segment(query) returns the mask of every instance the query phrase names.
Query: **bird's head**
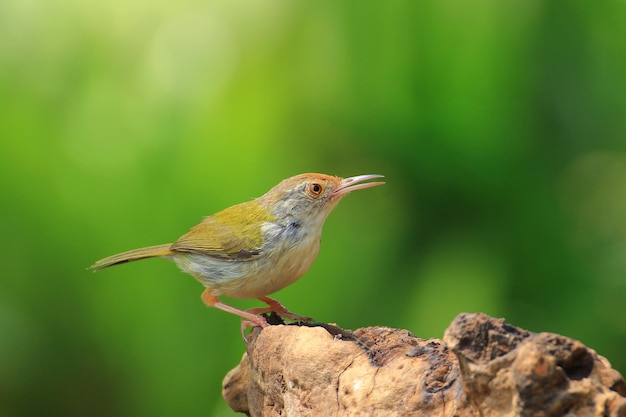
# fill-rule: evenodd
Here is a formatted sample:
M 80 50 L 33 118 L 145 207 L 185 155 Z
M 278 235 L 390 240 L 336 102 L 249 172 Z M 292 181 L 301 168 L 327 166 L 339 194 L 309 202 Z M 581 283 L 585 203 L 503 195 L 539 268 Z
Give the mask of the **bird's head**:
M 335 206 L 344 196 L 353 191 L 372 187 L 384 184 L 384 182 L 365 182 L 370 180 L 384 177 L 380 175 L 372 174 L 344 178 L 314 173 L 299 175 L 285 179 L 269 191 L 259 199 L 269 209 L 279 222 L 291 222 L 296 221 L 303 225 L 321 228 L 325 220 Z

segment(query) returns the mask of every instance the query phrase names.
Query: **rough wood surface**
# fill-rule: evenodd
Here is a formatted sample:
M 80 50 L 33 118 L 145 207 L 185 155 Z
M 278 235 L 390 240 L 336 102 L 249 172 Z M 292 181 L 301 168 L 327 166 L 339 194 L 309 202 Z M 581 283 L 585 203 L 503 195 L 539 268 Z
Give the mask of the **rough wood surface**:
M 620 374 L 611 368 L 607 360 L 577 341 L 551 333 L 531 333 L 482 314 L 460 314 L 447 330 L 443 341 L 437 339 L 425 340 L 417 338 L 407 331 L 382 327 L 363 328 L 353 332 L 328 325 L 310 327 L 290 325 L 279 325 L 253 331 L 245 353 L 239 365 L 228 373 L 223 382 L 223 396 L 233 410 L 253 416 L 546 416 L 611 416 L 626 417 L 626 386 Z

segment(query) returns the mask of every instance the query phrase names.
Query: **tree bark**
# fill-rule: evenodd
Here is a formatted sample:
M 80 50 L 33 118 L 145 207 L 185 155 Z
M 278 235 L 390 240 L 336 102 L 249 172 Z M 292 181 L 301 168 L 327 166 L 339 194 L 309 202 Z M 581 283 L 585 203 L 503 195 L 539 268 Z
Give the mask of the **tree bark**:
M 239 365 L 228 373 L 223 382 L 223 396 L 233 410 L 252 416 L 464 416 L 480 417 L 501 416 L 607 416 L 626 417 L 626 386 L 620 374 L 611 368 L 606 359 L 577 341 L 551 333 L 532 333 L 479 313 L 475 314 L 462 313 L 456 318 L 445 332 L 444 339 L 423 340 L 412 335 L 409 331 L 382 327 L 363 328 L 353 332 L 330 325 L 303 326 L 279 325 L 255 330 L 250 334 L 246 352 Z

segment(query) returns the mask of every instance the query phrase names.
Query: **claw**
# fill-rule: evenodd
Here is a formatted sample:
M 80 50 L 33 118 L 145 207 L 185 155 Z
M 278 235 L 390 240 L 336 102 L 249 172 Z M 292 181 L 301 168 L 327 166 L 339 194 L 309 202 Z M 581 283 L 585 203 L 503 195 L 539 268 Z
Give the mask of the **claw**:
M 314 320 L 309 317 L 301 316 L 291 312 L 278 301 L 269 297 L 259 297 L 258 299 L 269 305 L 268 307 L 264 307 L 245 310 L 248 312 L 255 314 L 269 313 L 272 312 L 276 313 L 278 316 L 290 319 L 295 321 L 306 322 L 311 322 Z
M 241 325 L 241 335 L 246 344 L 248 343 L 248 340 L 245 335 L 245 330 L 249 327 L 257 327 L 264 328 L 268 326 L 270 326 L 269 325 L 263 316 L 256 316 L 260 319 L 258 322 L 254 322 L 251 320 L 242 320 Z M 262 320 L 264 324 L 261 324 L 261 320 Z

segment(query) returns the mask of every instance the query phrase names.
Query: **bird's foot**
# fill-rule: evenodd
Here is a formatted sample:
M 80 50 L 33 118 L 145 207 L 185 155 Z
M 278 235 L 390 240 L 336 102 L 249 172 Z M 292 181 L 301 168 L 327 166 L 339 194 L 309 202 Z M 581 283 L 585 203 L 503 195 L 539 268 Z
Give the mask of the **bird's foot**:
M 241 325 L 241 335 L 244 341 L 248 343 L 245 333 L 246 329 L 250 327 L 257 327 L 264 328 L 269 326 L 267 320 L 262 316 L 256 315 L 255 319 L 242 320 Z M 256 313 L 251 313 L 254 314 Z
M 245 311 L 254 314 L 258 314 L 269 313 L 273 312 L 282 318 L 287 318 L 291 320 L 308 323 L 313 322 L 312 318 L 299 315 L 291 312 L 278 301 L 274 299 L 267 297 L 260 297 L 259 300 L 264 302 L 264 303 L 268 304 L 268 307 L 264 307 L 249 309 Z

